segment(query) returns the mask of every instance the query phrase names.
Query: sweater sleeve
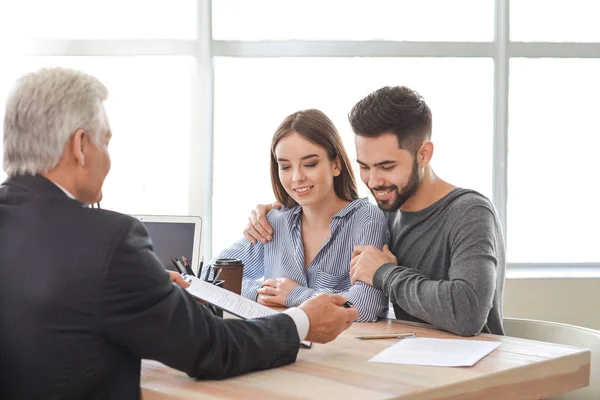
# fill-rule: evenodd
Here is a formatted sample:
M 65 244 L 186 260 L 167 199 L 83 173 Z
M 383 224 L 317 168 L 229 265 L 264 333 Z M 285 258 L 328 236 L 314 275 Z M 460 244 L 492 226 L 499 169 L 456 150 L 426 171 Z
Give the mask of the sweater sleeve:
M 397 304 L 410 314 L 435 326 L 462 336 L 472 336 L 481 332 L 492 306 L 496 282 L 496 271 L 498 264 L 497 251 L 495 247 L 497 230 L 493 212 L 489 207 L 478 205 L 470 206 L 450 231 L 451 263 L 447 280 L 430 280 L 416 269 L 394 264 L 384 264 L 375 274 L 373 281 L 375 287 L 382 288 L 393 303 Z

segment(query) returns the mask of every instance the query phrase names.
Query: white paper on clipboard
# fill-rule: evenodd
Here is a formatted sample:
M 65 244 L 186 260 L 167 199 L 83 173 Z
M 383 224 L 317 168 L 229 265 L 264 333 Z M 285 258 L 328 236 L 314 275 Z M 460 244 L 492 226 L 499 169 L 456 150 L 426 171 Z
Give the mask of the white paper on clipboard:
M 184 275 L 184 279 L 191 285 L 185 290 L 193 296 L 216 306 L 231 314 L 244 319 L 250 319 L 264 317 L 280 313 L 279 312 L 232 292 L 197 278 L 190 275 Z M 310 348 L 312 343 L 308 341 L 301 341 L 304 346 Z

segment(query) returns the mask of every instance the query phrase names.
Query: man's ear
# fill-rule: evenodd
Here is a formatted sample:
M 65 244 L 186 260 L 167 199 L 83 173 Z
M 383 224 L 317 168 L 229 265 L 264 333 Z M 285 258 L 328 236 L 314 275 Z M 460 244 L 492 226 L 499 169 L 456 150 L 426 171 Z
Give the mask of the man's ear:
M 428 166 L 432 158 L 434 150 L 434 144 L 430 141 L 425 141 L 417 153 L 417 161 L 420 168 L 424 168 L 424 167 Z
M 88 137 L 87 132 L 83 129 L 78 129 L 73 135 L 71 139 L 71 151 L 75 160 L 77 165 L 81 167 L 85 167 L 85 154 L 84 150 L 87 145 Z

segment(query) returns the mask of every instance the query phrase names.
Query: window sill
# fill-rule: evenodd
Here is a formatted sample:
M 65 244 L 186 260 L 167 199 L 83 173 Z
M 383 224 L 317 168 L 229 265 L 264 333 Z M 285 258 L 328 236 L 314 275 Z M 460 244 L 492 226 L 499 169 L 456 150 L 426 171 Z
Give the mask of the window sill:
M 506 274 L 506 279 L 521 279 L 552 278 L 600 278 L 600 263 L 584 263 L 564 264 L 534 263 L 527 264 L 523 263 L 520 264 L 512 263 L 507 265 Z

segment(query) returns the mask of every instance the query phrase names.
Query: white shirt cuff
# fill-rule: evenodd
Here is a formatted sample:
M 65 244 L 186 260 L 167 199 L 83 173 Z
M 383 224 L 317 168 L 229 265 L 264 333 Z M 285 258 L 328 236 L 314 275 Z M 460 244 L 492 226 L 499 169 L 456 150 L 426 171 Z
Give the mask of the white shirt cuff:
M 300 341 L 304 341 L 309 331 L 310 325 L 308 317 L 304 311 L 299 308 L 293 307 L 283 311 L 293 319 L 297 329 Z

